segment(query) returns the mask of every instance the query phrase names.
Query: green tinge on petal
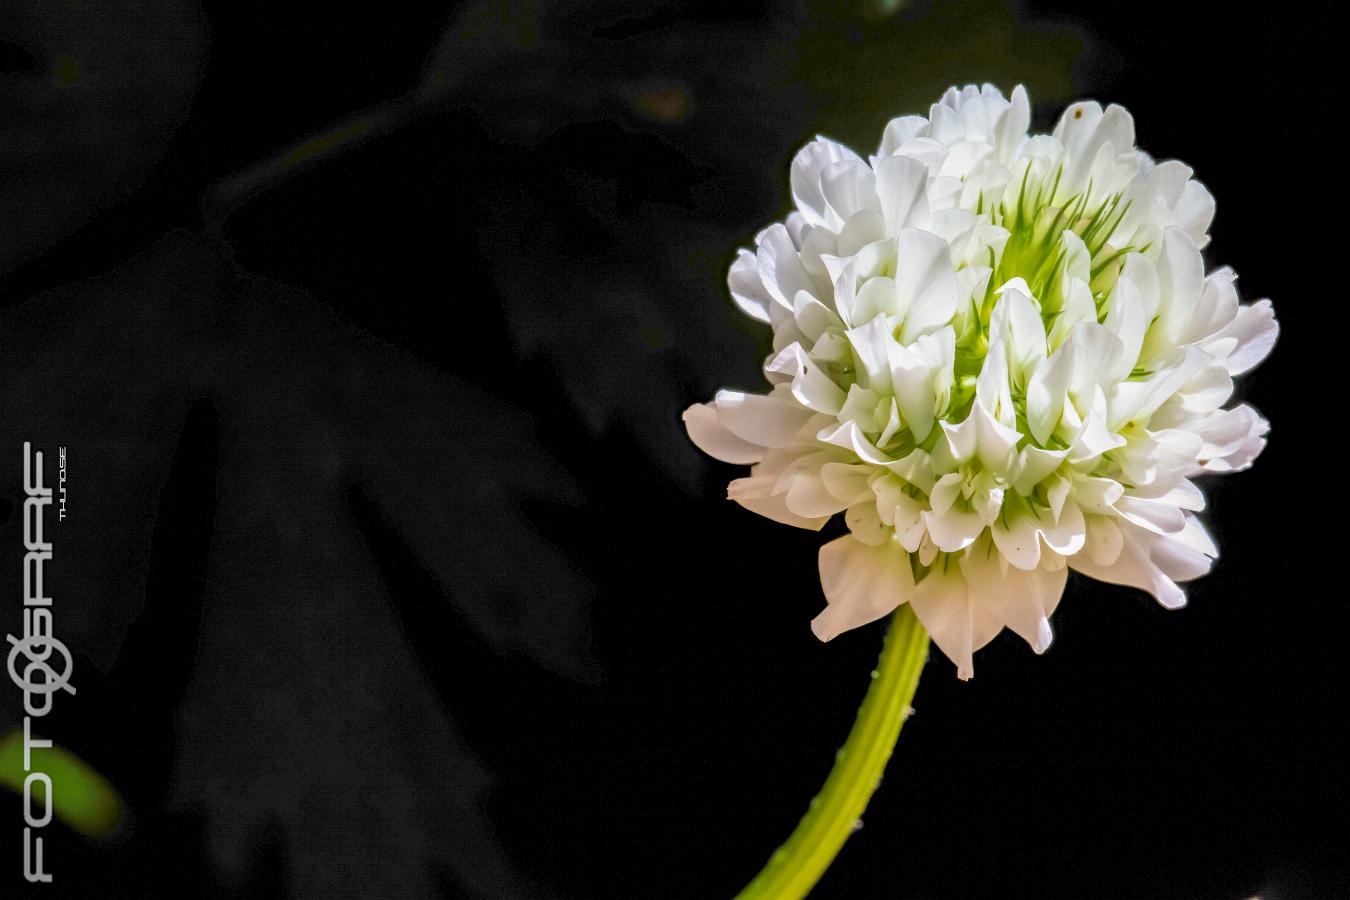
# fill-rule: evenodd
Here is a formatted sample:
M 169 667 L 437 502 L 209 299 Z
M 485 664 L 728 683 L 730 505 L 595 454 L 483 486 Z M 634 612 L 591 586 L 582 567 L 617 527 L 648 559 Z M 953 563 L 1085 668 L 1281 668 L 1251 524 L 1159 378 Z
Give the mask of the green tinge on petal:
M 32 771 L 45 773 L 52 783 L 52 805 L 55 817 L 73 829 L 90 837 L 101 838 L 114 832 L 122 819 L 123 808 L 120 795 L 102 776 L 76 755 L 54 744 L 51 748 L 34 748 L 31 752 Z M 22 729 L 14 729 L 0 739 L 0 785 L 21 794 L 27 774 L 24 769 L 24 740 Z M 45 802 L 45 784 L 39 781 L 32 786 L 32 803 L 36 810 Z

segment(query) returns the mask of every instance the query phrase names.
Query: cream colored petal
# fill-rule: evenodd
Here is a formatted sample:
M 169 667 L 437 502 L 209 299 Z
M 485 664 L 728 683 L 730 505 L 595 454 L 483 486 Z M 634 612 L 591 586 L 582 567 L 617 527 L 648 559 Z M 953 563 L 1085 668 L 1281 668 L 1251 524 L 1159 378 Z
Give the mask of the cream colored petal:
M 909 557 L 902 549 L 890 542 L 877 546 L 869 546 L 850 536 L 844 536 L 824 545 L 819 552 L 819 566 L 821 582 L 828 606 L 812 621 L 812 630 L 821 641 L 829 641 L 841 633 L 882 618 L 913 595 L 914 585 Z
M 1088 576 L 1105 582 L 1136 587 L 1149 592 L 1163 606 L 1170 609 L 1180 608 L 1186 604 L 1186 594 L 1152 558 L 1158 541 L 1172 541 L 1129 523 L 1121 525 L 1122 538 L 1121 551 L 1111 565 L 1100 565 L 1086 549 L 1069 560 L 1070 567 Z
M 1086 551 L 1091 561 L 1098 566 L 1111 567 L 1119 557 L 1123 546 L 1123 537 L 1114 517 L 1098 515 L 1087 515 L 1085 519 L 1087 536 Z
M 714 403 L 721 425 L 742 440 L 765 447 L 782 447 L 796 443 L 799 432 L 811 418 L 812 412 L 790 399 L 777 394 L 766 396 L 730 390 L 718 391 Z
M 1021 637 L 1039 654 L 1048 649 L 1053 637 L 1048 617 L 1058 603 L 1067 580 L 1067 568 L 1050 571 L 1038 568 L 1029 572 L 1010 567 L 1005 570 L 999 565 L 996 554 L 982 552 L 978 546 L 962 558 L 961 566 L 973 600 Z
M 977 512 L 964 510 L 955 505 L 941 514 L 926 510 L 922 515 L 928 534 L 937 548 L 948 553 L 960 551 L 971 545 L 986 527 L 983 519 Z
M 846 398 L 845 392 L 828 376 L 823 368 L 813 360 L 799 344 L 794 343 L 775 355 L 765 366 L 766 373 L 778 373 L 791 378 L 791 394 L 804 407 L 823 414 L 838 415 Z
M 695 404 L 688 408 L 682 416 L 691 440 L 704 452 L 723 462 L 738 464 L 751 464 L 759 462 L 763 457 L 765 448 L 739 438 L 720 423 L 715 407 L 711 404 Z
M 966 582 L 953 558 L 944 566 L 937 565 L 915 585 L 911 606 L 937 647 L 956 664 L 958 677 L 966 681 L 973 676 L 973 654 L 996 636 L 1003 626 L 1002 622 L 981 604 L 973 603 Z
M 810 530 L 818 531 L 829 521 L 829 517 L 810 518 L 797 515 L 787 508 L 784 495 L 769 494 L 764 491 L 759 478 L 753 477 L 734 480 L 728 486 L 728 497 L 749 510 L 777 522 Z

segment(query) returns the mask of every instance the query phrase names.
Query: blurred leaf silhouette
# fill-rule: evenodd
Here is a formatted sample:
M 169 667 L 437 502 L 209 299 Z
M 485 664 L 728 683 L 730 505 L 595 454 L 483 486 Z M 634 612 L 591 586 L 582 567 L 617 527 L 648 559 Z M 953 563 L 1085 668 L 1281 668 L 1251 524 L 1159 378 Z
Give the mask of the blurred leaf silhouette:
M 459 9 L 409 94 L 364 111 L 222 183 L 211 200 L 214 216 L 229 217 L 238 204 L 320 158 L 400 128 L 428 133 L 465 123 L 440 117 L 446 109 L 468 114 L 487 139 L 502 145 L 489 157 L 476 157 L 447 139 L 443 167 L 464 169 L 465 188 L 442 214 L 473 223 L 460 237 L 475 246 L 495 285 L 518 355 L 545 357 L 594 435 L 619 422 L 677 479 L 692 490 L 705 464 L 685 439 L 678 418 L 684 404 L 729 383 L 753 387 L 767 337 L 740 317 L 726 296 L 725 272 L 735 248 L 785 208 L 787 164 L 795 148 L 820 131 L 870 149 L 889 117 L 926 110 L 947 86 L 977 79 L 1027 84 L 1043 110 L 1074 97 L 1072 70 L 1086 39 L 1073 29 L 1021 23 L 1007 1 L 937 2 L 917 9 L 879 7 L 874 3 L 786 3 L 750 12 L 730 6 L 712 12 L 681 2 L 546 4 L 476 0 Z M 651 178 L 633 179 L 634 168 L 649 170 Z
M 53 3 L 42 0 L 6 0 L 0 30 L 0 106 L 0 272 L 6 272 L 46 250 L 112 206 L 127 200 L 163 158 L 174 130 L 185 120 L 206 58 L 206 23 L 194 4 L 165 0 Z
M 682 2 L 536 4 L 483 0 L 419 13 L 448 24 L 406 43 L 431 50 L 414 82 L 335 111 L 330 95 L 299 124 L 265 105 L 266 72 L 238 110 L 224 103 L 229 76 L 254 64 L 254 35 L 210 23 L 188 3 L 45 4 L 20 0 L 5 20 L 3 85 L 19 103 L 0 110 L 0 427 L 4 446 L 70 447 L 73 516 L 58 531 L 58 629 L 79 655 L 80 697 L 53 721 L 54 735 L 122 789 L 133 819 L 125 846 L 58 850 L 102 854 L 80 882 L 91 890 L 256 896 L 275 881 L 286 896 L 547 895 L 556 888 L 518 870 L 498 843 L 486 800 L 493 782 L 471 745 L 474 729 L 508 726 L 510 717 L 482 708 L 492 683 L 562 730 L 566 707 L 542 710 L 551 699 L 595 705 L 597 696 L 559 685 L 592 682 L 585 565 L 536 523 L 540 509 L 578 509 L 588 497 L 535 424 L 568 404 L 587 452 L 641 451 L 649 504 L 675 506 L 700 490 L 704 464 L 679 429 L 679 409 L 727 383 L 755 386 L 762 340 L 725 298 L 725 268 L 735 247 L 784 208 L 788 156 L 816 130 L 869 145 L 884 116 L 923 109 L 949 83 L 975 77 L 1026 81 L 1044 102 L 1066 100 L 1078 37 L 1015 27 L 1010 6 L 990 0 L 913 10 L 861 4 L 706 10 Z M 608 735 L 549 734 L 568 759 L 617 765 L 630 756 L 616 728 Z M 256 39 L 332 53 L 308 29 L 339 26 L 297 13 L 290 32 Z M 369 12 L 348 23 L 351 44 L 378 44 L 365 30 L 397 26 L 394 13 Z M 639 769 L 591 785 L 618 805 Z M 14 695 L 0 697 L 0 732 L 18 721 Z M 623 695 L 617 717 L 639 716 L 646 698 Z M 645 852 L 656 865 L 664 823 L 653 823 Z M 535 805 L 577 823 L 563 800 L 541 798 Z M 2 555 L 0 575 L 17 579 L 18 554 Z M 241 167 L 239 146 L 274 145 Z M 368 88 L 375 78 L 352 66 L 346 81 Z M 641 668 L 620 650 L 622 674 Z
M 355 876 L 374 893 L 432 890 L 432 863 L 508 886 L 514 876 L 505 863 L 487 867 L 495 851 L 478 807 L 489 782 L 406 647 L 396 602 L 380 579 L 347 496 L 358 489 L 389 519 L 392 533 L 454 599 L 455 619 L 499 652 L 519 652 L 561 675 L 586 678 L 585 580 L 531 528 L 518 507 L 523 499 L 575 504 L 576 488 L 539 447 L 524 416 L 337 320 L 328 309 L 280 285 L 238 274 L 211 242 L 178 233 L 110 275 L 31 300 L 0 317 L 5 346 L 0 417 L 6 441 L 69 445 L 75 510 L 59 531 L 58 627 L 109 679 L 89 675 L 65 723 L 68 745 L 87 754 L 113 782 L 141 783 L 147 750 L 165 753 L 166 800 L 202 811 L 207 845 L 230 879 L 247 876 L 258 831 L 277 826 L 294 895 L 311 896 Z M 154 506 L 179 479 L 167 473 L 183 433 L 205 442 L 176 464 L 211 479 L 188 503 Z M 160 545 L 193 534 L 199 542 L 170 552 Z M 18 578 L 18 554 L 2 563 L 5 577 Z M 352 873 L 331 871 L 332 858 L 353 860 Z M 424 846 L 407 845 L 408 834 L 425 834 Z M 17 715 L 6 692 L 7 722 Z
M 519 353 L 545 355 L 595 434 L 620 421 L 671 474 L 690 486 L 703 465 L 684 438 L 677 415 L 687 402 L 731 383 L 751 388 L 760 382 L 755 366 L 768 338 L 742 321 L 727 298 L 724 275 L 735 248 L 784 209 L 787 163 L 796 147 L 822 132 L 870 151 L 891 116 L 925 111 L 947 86 L 974 80 L 1027 84 L 1040 104 L 1067 103 L 1075 88 L 1069 70 L 1083 51 L 1084 39 L 1072 29 L 1022 26 L 1006 1 L 936 2 L 921 9 L 889 9 L 871 2 L 782 4 L 763 20 L 739 19 L 734 7 L 724 8 L 715 22 L 700 21 L 691 4 L 564 4 L 535 11 L 529 4 L 486 0 L 469 6 L 451 26 L 425 77 L 424 93 L 477 111 L 486 129 L 527 148 L 478 210 L 483 260 L 492 269 Z M 632 180 L 633 158 L 645 159 L 651 180 Z

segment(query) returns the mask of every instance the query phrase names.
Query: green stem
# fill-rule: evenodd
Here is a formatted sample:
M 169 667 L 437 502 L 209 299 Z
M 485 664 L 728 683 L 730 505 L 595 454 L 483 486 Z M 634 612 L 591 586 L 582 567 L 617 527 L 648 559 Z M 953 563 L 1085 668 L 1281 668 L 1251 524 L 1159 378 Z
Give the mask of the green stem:
M 906 603 L 895 612 L 872 681 L 850 733 L 825 784 L 788 840 L 777 850 L 754 880 L 738 896 L 738 900 L 795 900 L 806 896 L 830 865 L 859 820 L 884 771 L 910 707 L 927 654 L 929 636 Z

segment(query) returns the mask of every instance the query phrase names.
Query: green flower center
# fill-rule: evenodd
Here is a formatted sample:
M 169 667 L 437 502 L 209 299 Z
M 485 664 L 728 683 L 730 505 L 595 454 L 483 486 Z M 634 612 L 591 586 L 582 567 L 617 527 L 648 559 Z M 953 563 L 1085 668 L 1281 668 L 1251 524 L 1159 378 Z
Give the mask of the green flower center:
M 966 315 L 957 336 L 953 389 L 946 419 L 954 423 L 964 420 L 974 400 L 976 382 L 989 348 L 989 329 L 999 290 L 1015 277 L 1025 280 L 1053 349 L 1069 336 L 1067 327 L 1056 331 L 1056 324 L 1070 302 L 1069 292 L 1078 281 L 1088 285 L 1097 322 L 1105 319 L 1107 300 L 1114 288 L 1126 254 L 1143 248 L 1114 246 L 1109 242 L 1131 206 L 1119 193 L 1103 196 L 1095 195 L 1091 184 L 1078 193 L 1058 197 L 1063 169 L 1033 183 L 1027 171 L 1015 201 L 987 205 L 982 196 L 975 212 L 1009 232 L 1001 251 L 989 246 L 987 265 L 993 270 L 983 298 L 978 301 L 973 315 Z M 1024 424 L 1023 383 L 1011 386 L 1021 428 Z

